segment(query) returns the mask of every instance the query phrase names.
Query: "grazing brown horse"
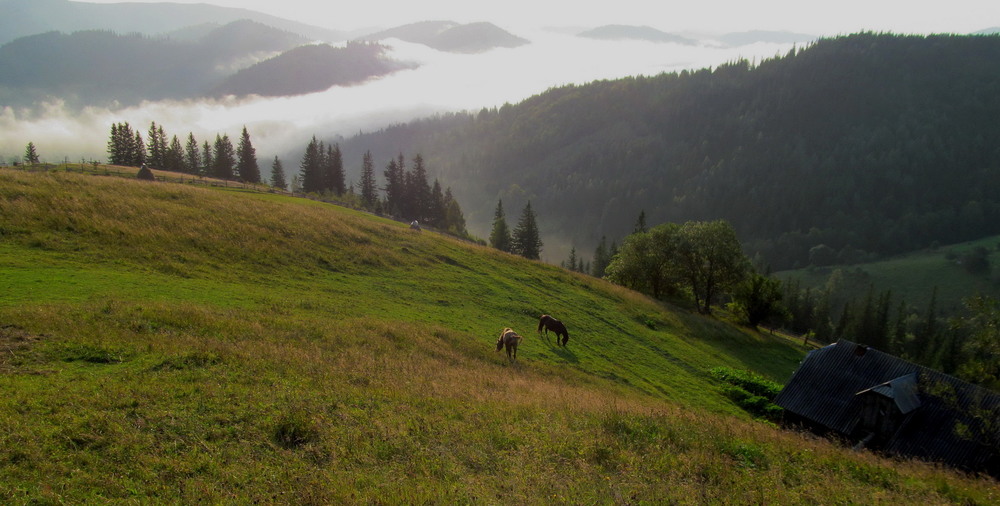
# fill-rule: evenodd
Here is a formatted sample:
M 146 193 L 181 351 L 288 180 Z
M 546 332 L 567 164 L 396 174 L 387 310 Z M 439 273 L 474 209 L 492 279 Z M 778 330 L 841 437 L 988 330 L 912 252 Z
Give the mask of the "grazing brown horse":
M 561 345 L 565 346 L 569 339 L 568 331 L 563 323 L 549 315 L 542 315 L 539 320 L 538 331 L 540 335 L 544 328 L 546 337 L 549 330 L 551 330 L 556 333 L 556 342 L 558 346 L 560 343 L 560 337 L 562 337 Z
M 506 327 L 501 333 L 499 338 L 497 341 L 496 351 L 498 352 L 505 347 L 508 358 L 511 362 L 516 360 L 517 349 L 522 337 L 511 329 Z

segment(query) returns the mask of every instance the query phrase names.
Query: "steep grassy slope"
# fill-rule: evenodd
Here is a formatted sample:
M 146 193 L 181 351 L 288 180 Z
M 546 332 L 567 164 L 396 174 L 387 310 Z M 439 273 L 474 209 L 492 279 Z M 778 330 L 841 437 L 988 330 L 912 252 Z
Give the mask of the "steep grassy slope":
M 682 502 L 869 501 L 872 497 L 891 502 L 996 501 L 996 484 L 912 463 L 897 463 L 850 452 L 749 419 L 722 396 L 706 370 L 717 365 L 751 369 L 783 382 L 803 353 L 792 345 L 662 306 L 604 282 L 351 211 L 289 197 L 57 173 L 33 174 L 3 170 L 0 177 L 0 496 L 3 502 L 286 502 L 305 503 L 457 501 L 539 503 L 627 502 L 674 499 Z M 566 350 L 533 335 L 537 314 L 549 312 L 569 323 L 572 338 Z M 526 336 L 514 366 L 491 349 L 502 326 L 512 326 Z

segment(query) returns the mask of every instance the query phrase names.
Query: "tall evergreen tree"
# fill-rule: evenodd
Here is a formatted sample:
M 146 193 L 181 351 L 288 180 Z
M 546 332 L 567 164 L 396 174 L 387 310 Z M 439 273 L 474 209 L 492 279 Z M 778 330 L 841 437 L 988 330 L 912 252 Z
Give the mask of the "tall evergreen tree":
M 220 179 L 230 180 L 234 178 L 234 171 L 236 163 L 235 150 L 227 134 L 217 135 L 213 152 L 213 176 Z
M 363 155 L 361 176 L 360 189 L 361 199 L 363 207 L 368 210 L 374 210 L 378 198 L 377 189 L 374 172 L 374 161 L 370 150 Z
M 130 153 L 131 153 L 132 161 L 130 165 L 135 166 L 143 166 L 146 162 L 146 146 L 140 132 L 136 131 L 134 135 L 134 141 L 131 146 Z
M 275 157 L 271 169 L 271 185 L 276 188 L 279 188 L 283 190 L 287 189 L 287 184 L 285 179 L 285 175 L 282 163 L 276 155 Z
M 118 124 L 114 123 L 111 126 L 110 138 L 107 145 L 108 160 L 111 165 L 121 165 L 121 155 L 122 147 L 118 132 Z
M 325 155 L 322 162 L 324 186 L 322 191 L 327 191 L 337 195 L 343 195 L 346 191 L 345 173 L 343 166 L 342 153 L 338 144 L 334 144 L 326 147 Z
M 530 200 L 523 210 L 517 226 L 515 228 L 512 235 L 512 251 L 528 259 L 539 259 L 543 244 L 540 238 L 535 215 L 532 209 Z
M 237 153 L 238 161 L 236 167 L 239 178 L 243 181 L 251 183 L 261 183 L 261 178 L 260 171 L 256 155 L 256 151 L 251 142 L 247 128 L 244 126 L 241 133 L 241 138 L 238 144 Z
M 401 217 L 404 210 L 405 188 L 405 168 L 403 164 L 404 160 L 401 153 L 397 159 L 390 160 L 383 173 L 386 183 L 385 189 L 386 201 L 385 209 L 388 214 L 392 216 Z
M 35 146 L 33 142 L 29 142 L 26 146 L 24 158 L 25 163 L 30 165 L 39 164 L 39 157 Z
M 508 252 L 512 252 L 512 239 L 510 231 L 506 221 L 501 199 L 498 203 L 495 213 L 489 242 L 490 246 L 501 251 Z
M 641 211 L 634 226 L 633 233 L 642 233 L 647 231 L 646 216 L 645 211 L 641 209 Z
M 428 214 L 426 218 L 431 225 L 438 228 L 446 228 L 446 216 L 447 212 L 445 198 L 440 182 L 436 178 L 431 188 Z
M 190 174 L 199 174 L 201 169 L 201 156 L 199 150 L 198 144 L 193 135 L 190 131 L 185 147 L 184 166 L 184 171 Z
M 151 124 L 147 134 L 148 150 L 148 155 L 145 161 L 152 167 L 158 169 L 166 169 L 166 156 L 168 148 L 166 134 L 161 124 L 157 125 L 154 120 Z
M 202 150 L 202 167 L 199 172 L 204 175 L 209 176 L 213 176 L 214 160 L 213 151 L 210 143 L 206 140 L 203 145 Z
M 444 197 L 445 205 L 445 224 L 443 228 L 456 234 L 463 235 L 467 234 L 465 220 L 459 204 L 454 198 L 450 186 L 445 191 Z
M 321 193 L 324 188 L 324 184 L 321 164 L 324 156 L 321 150 L 321 144 L 314 135 L 307 147 L 300 164 L 300 170 L 299 174 L 303 192 L 308 193 Z
M 408 217 L 422 221 L 429 221 L 431 193 L 430 187 L 428 183 L 427 175 L 422 156 L 418 153 L 413 159 L 413 166 L 412 170 L 407 172 L 406 182 L 409 208 L 409 215 Z
M 611 261 L 606 241 L 606 236 L 602 236 L 595 250 L 590 272 L 594 276 L 599 278 L 604 277 L 607 266 Z
M 169 171 L 176 172 L 185 172 L 184 155 L 184 151 L 178 137 L 175 134 L 172 138 L 171 142 L 165 153 L 164 160 L 164 168 Z

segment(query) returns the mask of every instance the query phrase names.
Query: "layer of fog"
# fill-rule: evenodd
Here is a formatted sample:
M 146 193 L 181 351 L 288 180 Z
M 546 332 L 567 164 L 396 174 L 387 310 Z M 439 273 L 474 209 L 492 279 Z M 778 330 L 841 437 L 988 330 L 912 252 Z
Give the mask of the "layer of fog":
M 331 139 L 439 113 L 464 110 L 473 111 L 518 102 L 553 87 L 621 77 L 706 68 L 743 58 L 756 61 L 786 53 L 792 45 L 758 44 L 729 49 L 710 44 L 697 47 L 635 41 L 597 41 L 552 32 L 518 33 L 533 43 L 513 49 L 498 49 L 480 54 L 453 54 L 439 52 L 420 45 L 390 39 L 392 58 L 421 64 L 417 69 L 403 71 L 354 87 L 335 87 L 323 92 L 294 97 L 145 103 L 140 106 L 121 109 L 93 108 L 71 112 L 57 100 L 30 110 L 0 109 L 0 161 L 9 162 L 22 158 L 28 141 L 33 143 L 43 162 L 104 160 L 111 124 L 127 121 L 144 136 L 151 121 L 163 126 L 169 137 L 176 135 L 184 145 L 189 132 L 201 143 L 214 140 L 217 134 L 226 134 L 236 143 L 242 128 L 246 125 L 263 169 L 274 156 L 303 151 L 310 138 Z M 298 166 L 298 160 L 282 160 L 287 170 Z M 350 170 L 361 161 L 344 160 Z

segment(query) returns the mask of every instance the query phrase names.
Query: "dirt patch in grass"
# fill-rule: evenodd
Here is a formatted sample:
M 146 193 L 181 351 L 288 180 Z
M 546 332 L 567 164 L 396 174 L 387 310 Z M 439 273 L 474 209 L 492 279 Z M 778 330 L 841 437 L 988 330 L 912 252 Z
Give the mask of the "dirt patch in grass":
M 44 336 L 33 334 L 15 325 L 0 325 L 0 374 L 10 374 L 19 371 L 24 365 L 35 361 L 36 355 L 34 350 L 35 346 Z

